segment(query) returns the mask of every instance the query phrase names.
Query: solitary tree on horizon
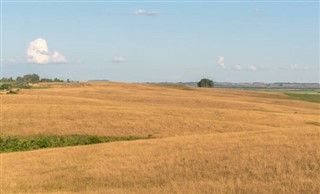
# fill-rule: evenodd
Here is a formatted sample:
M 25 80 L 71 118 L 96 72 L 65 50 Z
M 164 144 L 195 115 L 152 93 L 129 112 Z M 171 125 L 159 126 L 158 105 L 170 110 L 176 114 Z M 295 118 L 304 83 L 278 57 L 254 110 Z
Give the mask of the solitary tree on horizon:
M 214 87 L 214 84 L 212 80 L 205 78 L 204 78 L 200 80 L 201 81 L 197 83 L 198 87 L 206 87 L 210 88 Z

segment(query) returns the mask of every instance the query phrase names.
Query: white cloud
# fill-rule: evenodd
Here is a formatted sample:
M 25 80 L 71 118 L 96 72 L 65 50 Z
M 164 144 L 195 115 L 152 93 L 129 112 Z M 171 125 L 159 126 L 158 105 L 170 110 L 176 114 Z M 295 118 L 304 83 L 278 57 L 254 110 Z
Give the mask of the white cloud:
M 160 14 L 157 12 L 150 12 L 143 9 L 138 9 L 140 10 L 136 10 L 134 13 L 135 15 L 139 15 L 152 16 Z
M 243 69 L 241 65 L 237 64 L 236 66 L 235 64 L 235 68 L 238 70 L 242 70 Z
M 118 56 L 114 56 L 112 59 L 113 62 L 120 63 L 126 62 L 126 59 L 122 57 Z
M 54 51 L 51 56 L 51 61 L 55 63 L 62 63 L 66 62 L 66 58 L 62 55 L 56 51 Z
M 256 71 L 257 69 L 258 68 L 254 65 L 251 65 L 247 68 L 252 71 Z
M 61 54 L 59 52 L 55 51 L 52 53 L 49 51 L 47 41 L 41 38 L 39 38 L 30 42 L 27 48 L 27 61 L 31 63 L 41 64 L 56 63 L 64 63 L 67 61 L 65 57 Z
M 223 56 L 219 56 L 218 59 L 218 63 L 224 70 L 226 67 L 224 61 L 224 57 Z

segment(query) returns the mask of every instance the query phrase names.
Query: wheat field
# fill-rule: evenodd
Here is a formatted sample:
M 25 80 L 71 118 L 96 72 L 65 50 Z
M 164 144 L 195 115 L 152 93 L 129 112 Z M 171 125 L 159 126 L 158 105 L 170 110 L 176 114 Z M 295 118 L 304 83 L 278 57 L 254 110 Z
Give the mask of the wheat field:
M 178 86 L 114 83 L 88 83 L 37 84 L 33 89 L 23 90 L 17 95 L 2 95 L 1 137 L 16 136 L 85 134 L 104 136 L 136 136 L 141 137 L 152 136 L 152 139 L 137 140 L 71 147 L 45 149 L 23 152 L 1 153 L 1 193 L 320 193 L 320 104 L 289 99 L 286 95 L 280 93 L 224 89 L 209 89 Z

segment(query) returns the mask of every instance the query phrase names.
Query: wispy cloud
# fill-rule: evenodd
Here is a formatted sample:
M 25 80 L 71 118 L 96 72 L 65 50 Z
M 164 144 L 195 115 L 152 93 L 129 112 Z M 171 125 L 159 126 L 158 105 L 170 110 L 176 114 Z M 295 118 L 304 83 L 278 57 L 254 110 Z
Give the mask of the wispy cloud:
M 238 64 L 234 66 L 236 67 L 235 68 L 238 70 L 242 70 L 244 68 L 240 65 Z
M 116 63 L 122 63 L 126 62 L 126 59 L 120 56 L 113 56 L 112 61 Z
M 307 66 L 299 66 L 296 64 L 294 64 L 290 66 L 290 69 L 295 70 L 309 70 L 309 67 Z
M 64 55 L 63 55 L 56 51 L 50 52 L 48 48 L 47 40 L 40 38 L 37 39 L 30 42 L 27 48 L 27 61 L 31 63 L 41 64 L 58 63 L 64 63 L 67 61 Z
M 298 69 L 299 68 L 298 65 L 294 64 L 289 67 L 292 69 Z
M 255 9 L 254 7 L 254 11 L 257 13 L 260 13 L 261 11 L 261 9 L 256 7 Z
M 164 79 L 173 80 L 178 80 L 182 78 L 184 76 L 180 75 L 170 75 L 163 77 Z
M 152 16 L 160 14 L 158 13 L 160 12 L 148 11 L 147 11 L 143 9 L 139 9 L 135 11 L 134 14 L 137 15 Z
M 257 69 L 258 68 L 254 65 L 251 65 L 247 68 L 252 71 L 256 71 Z
M 225 69 L 226 67 L 224 61 L 224 57 L 223 56 L 219 56 L 218 59 L 218 63 L 221 67 L 221 68 Z
M 12 64 L 21 63 L 21 60 L 19 60 L 15 58 L 4 58 L 0 59 L 0 61 L 3 63 Z

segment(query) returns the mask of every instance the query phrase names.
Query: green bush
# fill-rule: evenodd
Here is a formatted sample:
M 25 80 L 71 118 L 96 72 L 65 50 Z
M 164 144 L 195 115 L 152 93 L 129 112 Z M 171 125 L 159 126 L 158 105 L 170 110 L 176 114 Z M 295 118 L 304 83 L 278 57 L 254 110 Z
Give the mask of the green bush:
M 13 86 L 10 84 L 3 84 L 0 86 L 0 90 L 7 90 L 11 88 Z
M 197 86 L 198 84 L 198 87 L 207 87 L 211 88 L 214 87 L 214 84 L 212 80 L 205 78 L 203 79 L 202 79 L 198 82 Z

